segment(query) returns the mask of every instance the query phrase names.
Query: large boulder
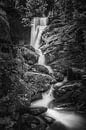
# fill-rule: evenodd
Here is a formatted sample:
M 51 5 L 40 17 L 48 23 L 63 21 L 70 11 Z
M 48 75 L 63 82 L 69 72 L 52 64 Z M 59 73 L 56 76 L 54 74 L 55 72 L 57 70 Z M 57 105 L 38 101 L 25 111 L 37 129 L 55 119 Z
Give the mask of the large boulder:
M 49 74 L 49 70 L 44 66 L 42 65 L 36 64 L 32 66 L 32 71 L 41 73 L 48 74 Z
M 57 81 L 52 77 L 46 74 L 39 73 L 33 72 L 26 72 L 24 75 L 24 81 L 28 83 L 29 90 L 30 89 L 32 89 L 37 92 L 40 91 L 42 92 L 50 88 L 50 84 L 54 83 L 55 82 Z
M 38 59 L 38 57 L 37 53 L 30 49 L 25 47 L 22 47 L 21 50 L 22 55 L 24 58 L 26 62 L 27 63 L 31 65 L 32 65 L 36 63 L 37 63 Z
M 85 105 L 86 98 L 85 94 L 86 94 L 85 86 L 79 82 L 71 82 L 67 83 L 64 85 L 60 87 L 56 87 L 54 92 L 55 100 L 55 101 L 57 105 L 58 108 L 59 106 L 68 109 L 66 108 L 70 108 L 70 110 L 72 106 L 72 110 L 73 109 L 78 111 L 82 110 L 80 111 L 86 111 L 85 107 L 86 109 L 86 103 Z M 70 106 L 71 104 L 71 107 Z

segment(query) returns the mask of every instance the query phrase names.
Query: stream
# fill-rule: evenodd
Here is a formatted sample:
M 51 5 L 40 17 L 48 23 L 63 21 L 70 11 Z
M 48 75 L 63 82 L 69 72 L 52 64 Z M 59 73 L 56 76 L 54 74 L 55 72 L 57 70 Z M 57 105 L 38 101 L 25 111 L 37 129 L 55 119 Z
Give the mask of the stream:
M 53 96 L 53 86 L 51 86 L 50 90 L 49 90 L 46 92 L 42 93 L 42 99 L 37 100 L 32 102 L 31 105 L 31 107 L 47 107 L 47 111 L 46 111 L 45 115 L 50 117 L 54 119 L 55 119 L 55 123 L 47 130 L 84 130 L 86 129 L 85 124 L 85 119 L 79 114 L 69 111 L 59 109 L 59 110 L 54 107 L 53 108 L 49 106 L 53 106 L 48 104 L 51 104 L 49 103 L 53 104 L 54 97 Z M 45 64 L 45 56 L 42 52 L 40 48 L 40 42 L 42 34 L 45 29 L 46 28 L 48 19 L 46 17 L 42 17 L 42 18 L 37 17 L 33 19 L 32 24 L 31 37 L 31 41 L 30 45 L 34 48 L 38 55 L 39 55 L 38 64 L 45 66 L 49 71 L 51 73 L 53 73 L 53 71 L 51 67 Z M 55 84 L 58 86 L 59 83 Z

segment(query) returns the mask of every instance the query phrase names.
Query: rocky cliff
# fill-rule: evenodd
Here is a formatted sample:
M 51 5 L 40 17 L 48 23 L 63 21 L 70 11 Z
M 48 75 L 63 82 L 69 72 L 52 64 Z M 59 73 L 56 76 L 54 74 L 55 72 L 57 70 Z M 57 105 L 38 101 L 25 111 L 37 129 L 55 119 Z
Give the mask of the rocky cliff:
M 54 72 L 54 76 L 55 76 L 57 80 L 62 77 L 67 77 L 67 83 L 63 86 L 59 88 L 57 86 L 56 89 L 55 94 L 56 102 L 63 106 L 63 102 L 67 103 L 68 104 L 73 104 L 74 107 L 79 110 L 85 110 L 86 106 L 85 102 L 86 98 L 85 96 L 86 92 L 85 84 L 86 70 L 86 44 L 85 46 L 86 39 L 85 34 L 86 36 L 86 22 L 85 24 L 86 18 L 86 13 L 85 15 L 86 7 L 86 3 L 84 0 L 82 1 L 78 0 L 80 1 L 72 0 L 74 1 L 68 0 L 55 0 L 55 5 L 53 11 L 53 15 L 49 16 L 49 25 L 44 33 L 42 37 L 42 46 L 41 48 L 44 53 L 45 53 L 46 59 L 46 63 L 52 67 Z

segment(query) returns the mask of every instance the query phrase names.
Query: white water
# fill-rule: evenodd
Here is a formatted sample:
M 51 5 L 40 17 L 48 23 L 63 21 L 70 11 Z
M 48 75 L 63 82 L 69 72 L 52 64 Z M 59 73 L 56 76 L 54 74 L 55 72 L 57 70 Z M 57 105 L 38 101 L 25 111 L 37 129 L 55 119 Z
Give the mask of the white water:
M 59 122 L 66 126 L 66 127 L 74 129 L 73 128 L 75 129 L 76 128 L 82 128 L 83 124 L 83 118 L 76 114 L 72 112 L 62 111 L 57 111 L 53 109 L 48 109 L 46 113 L 45 114 L 50 117 L 54 118 L 56 121 L 57 122 Z
M 74 114 L 76 113 L 64 111 L 64 108 L 63 111 L 61 107 L 61 110 L 59 107 L 59 109 L 55 107 L 52 108 L 53 104 L 52 102 L 54 98 L 52 92 L 53 92 L 53 88 L 51 87 L 52 88 L 48 91 L 42 94 L 42 99 L 35 101 L 31 103 L 31 107 L 36 107 L 34 108 L 39 107 L 47 107 L 48 108 L 45 114 L 47 116 L 55 119 L 57 123 L 58 122 L 59 122 L 66 126 L 67 128 L 74 129 L 74 130 L 78 128 L 82 128 L 83 124 L 83 118 L 78 115 Z M 52 105 L 49 105 L 50 104 Z
M 37 17 L 33 19 L 32 24 L 31 37 L 31 46 L 33 46 L 38 54 L 39 54 L 39 57 L 38 64 L 45 66 L 49 71 L 50 73 L 54 73 L 53 72 L 51 67 L 46 65 L 45 62 L 45 56 L 42 52 L 40 48 L 40 42 L 42 34 L 47 25 L 47 18 L 46 17 L 40 18 Z
M 42 99 L 35 101 L 31 103 L 31 107 L 48 107 L 49 103 L 52 101 L 53 101 L 54 98 L 52 93 L 53 89 L 51 86 L 51 89 L 48 91 L 42 94 Z
M 31 103 L 31 107 L 47 107 L 48 109 L 46 113 L 45 112 L 46 116 L 48 116 L 53 118 L 57 121 L 55 122 L 59 122 L 61 123 L 67 127 L 70 128 L 74 128 L 81 127 L 82 119 L 81 117 L 73 113 L 69 112 L 62 112 L 59 108 L 59 111 L 57 111 L 58 109 L 57 110 L 53 108 L 50 108 L 49 104 L 53 101 L 54 98 L 52 92 L 53 92 L 53 88 L 51 86 L 51 89 L 49 91 L 42 94 L 42 99 L 35 101 Z M 48 69 L 50 73 L 54 73 L 53 72 L 51 67 L 46 65 L 45 62 L 45 56 L 42 52 L 40 48 L 40 43 L 41 37 L 43 32 L 46 27 L 47 23 L 47 18 L 34 18 L 33 21 L 31 33 L 31 46 L 33 46 L 38 54 L 39 54 L 39 57 L 38 64 L 40 64 L 44 66 Z M 60 86 L 64 83 L 57 84 L 59 83 L 55 84 L 55 86 Z

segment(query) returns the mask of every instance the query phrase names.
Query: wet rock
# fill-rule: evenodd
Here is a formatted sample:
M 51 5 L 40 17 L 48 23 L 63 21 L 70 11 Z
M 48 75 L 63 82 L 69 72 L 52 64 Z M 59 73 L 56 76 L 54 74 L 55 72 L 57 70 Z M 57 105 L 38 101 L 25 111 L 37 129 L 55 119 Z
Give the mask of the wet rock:
M 84 74 L 85 76 L 85 71 L 83 69 L 73 68 L 67 68 L 66 70 L 65 68 L 64 75 L 65 77 L 66 75 L 69 81 L 77 80 L 81 80 L 83 76 Z
M 42 99 L 42 94 L 43 93 L 39 92 L 35 94 L 34 95 L 34 96 L 31 97 L 31 102 L 34 101 L 41 99 Z M 46 91 L 46 90 L 45 89 L 45 91 Z M 33 94 L 32 94 L 32 95 L 33 95 Z
M 50 64 L 51 63 L 57 59 L 59 58 L 58 51 L 60 50 L 61 46 L 61 44 L 59 48 L 59 46 L 58 43 L 56 47 L 56 45 L 54 46 L 55 45 L 50 45 L 45 51 L 46 64 Z
M 22 67 L 22 68 L 24 71 L 25 72 L 29 71 L 31 68 L 31 66 L 25 63 L 24 63 Z
M 57 74 L 60 73 L 63 75 L 66 68 L 67 69 L 68 68 L 67 63 L 69 62 L 66 62 L 66 59 L 59 59 L 51 63 L 51 66 L 53 70 L 55 72 L 55 76 L 57 72 Z M 62 62 L 64 63 L 62 64 L 61 65 Z M 65 61 L 65 64 L 64 62 Z
M 40 73 L 49 74 L 49 73 L 48 69 L 44 66 L 40 65 L 34 65 L 33 67 L 32 65 L 32 70 Z
M 59 103 L 55 102 L 56 111 L 57 110 L 61 110 L 72 111 L 76 111 L 76 108 L 73 103 Z
M 40 130 L 45 130 L 47 125 L 46 124 L 41 118 L 27 114 L 25 114 L 22 116 L 21 117 L 17 125 L 16 124 L 16 128 L 20 128 L 22 130 L 26 130 L 28 129 L 37 130 L 35 129 Z
M 60 82 L 64 80 L 64 75 L 58 72 L 56 72 L 58 73 L 54 72 L 54 76 L 55 76 L 57 82 Z
M 67 83 L 59 88 L 57 87 L 54 92 L 55 99 L 57 103 L 57 104 L 62 103 L 60 104 L 69 103 L 74 105 L 70 106 L 77 110 L 79 110 L 79 108 L 80 104 L 84 104 L 81 106 L 85 106 L 85 100 L 86 102 L 85 96 L 86 90 L 85 92 L 85 87 L 83 87 L 83 85 L 79 82 L 75 83 L 77 82 L 70 82 L 72 83 Z M 61 106 L 62 108 L 62 105 Z
M 76 88 L 80 87 L 80 83 L 72 83 L 74 84 L 70 83 L 72 84 L 66 84 L 59 87 L 54 88 L 56 89 L 55 93 L 57 90 L 57 95 L 60 96 L 64 95 L 65 93 L 69 91 L 70 92 L 71 91 L 75 91 L 72 89 L 78 89 Z
M 49 126 L 53 124 L 55 120 L 53 118 L 45 116 L 41 116 L 42 118 Z
M 41 97 L 41 93 L 46 90 L 50 88 L 51 84 L 53 84 L 57 81 L 62 81 L 63 76 L 67 76 L 68 82 L 58 87 L 54 87 L 54 95 L 56 104 L 63 104 L 59 107 L 67 107 L 72 106 L 67 104 L 72 104 L 77 110 L 81 110 L 86 111 L 86 84 L 86 74 L 81 71 L 86 71 L 86 44 L 85 46 L 86 40 L 86 19 L 85 12 L 86 8 L 85 5 L 86 2 L 73 0 L 74 1 L 61 1 L 57 0 L 59 1 L 55 1 L 55 5 L 53 14 L 53 18 L 48 18 L 51 19 L 50 23 L 43 34 L 42 41 L 43 45 L 41 46 L 42 50 L 45 55 L 46 59 L 46 64 L 51 66 L 54 72 L 54 76 L 48 75 L 48 71 L 43 68 L 39 66 L 31 67 L 38 62 L 38 56 L 33 48 L 29 46 L 17 46 L 17 64 L 13 63 L 13 52 L 11 48 L 14 44 L 13 42 L 10 48 L 11 38 L 10 29 L 9 24 L 6 13 L 2 8 L 0 11 L 0 67 L 0 120 L 1 124 L 0 129 L 4 129 L 27 130 L 31 129 L 36 130 L 45 130 L 48 122 L 48 124 L 52 124 L 52 119 L 46 117 L 46 119 L 41 118 L 41 114 L 45 112 L 45 109 L 34 109 L 36 110 L 29 109 L 32 100 L 36 99 Z M 34 68 L 35 68 L 35 72 L 32 72 Z M 8 12 L 13 12 L 8 9 Z M 6 127 L 1 127 L 6 124 Z M 5 97 L 9 97 L 9 100 Z M 7 4 L 8 2 L 3 1 Z M 34 115 L 30 115 L 30 113 L 33 114 Z M 8 8 L 4 8 L 5 10 Z M 15 28 L 14 31 L 15 33 Z M 15 123 L 15 128 L 14 126 Z
M 50 85 L 54 80 L 54 78 L 46 74 L 39 73 L 33 72 L 26 72 L 24 76 L 25 83 L 26 81 L 28 84 L 28 88 L 32 89 L 33 87 L 35 92 L 35 90 L 38 91 L 43 91 L 48 89 L 49 87 L 50 89 Z
M 8 112 L 10 109 L 11 114 L 12 114 L 14 110 L 15 113 L 15 111 L 20 109 L 21 108 L 28 108 L 31 102 L 31 94 L 28 88 L 26 83 L 20 78 L 15 76 L 16 77 L 12 78 L 12 82 L 13 82 L 11 90 L 9 92 L 9 96 L 10 100 L 8 106 Z
M 35 50 L 31 45 L 27 44 L 25 45 L 24 43 L 23 47 L 24 47 L 31 50 L 31 51 L 35 52 Z
M 74 67 L 80 69 L 85 68 L 84 63 L 85 63 L 85 59 L 84 58 L 86 54 L 85 53 L 83 50 L 85 50 L 85 45 L 81 45 L 84 44 L 78 39 L 80 39 L 79 36 L 80 35 L 83 42 L 85 42 L 85 37 L 84 39 L 83 34 L 85 34 L 85 30 L 86 28 L 83 28 L 83 26 L 85 26 L 83 22 L 83 24 L 81 23 L 76 23 L 76 21 L 74 21 L 70 23 L 72 24 L 68 23 L 63 22 L 65 23 L 64 26 L 59 26 L 58 28 L 58 23 L 55 22 L 55 20 L 57 21 L 57 19 L 55 19 L 53 17 L 53 24 L 51 23 L 48 27 L 43 35 L 43 40 L 45 43 L 42 47 L 42 49 L 44 52 L 46 56 L 46 60 L 49 65 L 51 65 L 51 67 L 57 71 L 62 71 L 62 69 Z M 79 25 L 80 29 L 78 31 L 78 27 Z M 77 27 L 77 31 L 76 33 L 76 29 Z M 59 0 L 58 4 L 60 2 Z M 65 13 L 64 15 L 66 15 Z M 83 20 L 85 20 L 84 18 Z M 60 22 L 62 22 L 61 20 Z M 80 33 L 81 31 L 81 35 Z M 78 43 L 80 44 L 77 44 Z
M 36 116 L 41 114 L 47 111 L 47 108 L 41 107 L 37 108 L 29 108 L 29 112 L 31 115 L 35 115 Z
M 49 17 L 50 23 L 49 25 L 44 32 L 42 36 L 41 48 L 46 58 L 46 63 L 52 67 L 54 74 L 54 75 L 56 79 L 61 81 L 62 79 L 58 78 L 62 75 L 62 77 L 65 77 L 66 76 L 68 81 L 60 86 L 56 88 L 55 89 L 57 104 L 58 102 L 65 103 L 73 103 L 73 107 L 74 105 L 77 109 L 81 109 L 85 110 L 86 102 L 85 104 L 86 97 L 85 99 L 86 92 L 85 88 L 86 80 L 85 82 L 86 64 L 86 58 L 85 60 L 86 54 L 86 47 L 85 43 L 86 41 L 86 37 L 84 37 L 86 34 L 86 22 L 85 24 L 86 18 L 85 13 L 86 7 L 86 3 L 84 0 L 83 2 L 74 0 L 75 1 L 61 1 L 57 0 L 59 1 L 55 1 L 55 4 L 53 12 L 53 16 L 51 16 Z M 54 10 L 58 10 L 57 12 Z M 57 75 L 60 74 L 60 76 Z
M 36 54 L 37 53 L 27 48 L 23 47 L 22 46 L 21 51 L 23 56 L 27 63 L 32 65 L 33 64 L 37 63 L 38 59 L 38 55 Z

